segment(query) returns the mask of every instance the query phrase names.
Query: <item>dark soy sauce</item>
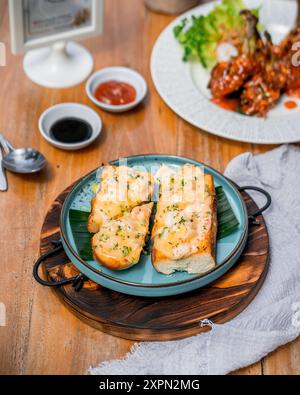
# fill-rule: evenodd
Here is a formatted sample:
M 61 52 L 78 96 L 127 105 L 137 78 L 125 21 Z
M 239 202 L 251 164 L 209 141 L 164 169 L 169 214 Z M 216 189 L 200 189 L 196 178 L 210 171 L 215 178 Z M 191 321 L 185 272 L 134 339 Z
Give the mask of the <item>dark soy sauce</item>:
M 57 121 L 51 126 L 50 131 L 50 137 L 60 142 L 65 143 L 70 143 L 70 144 L 82 142 L 88 140 L 92 135 L 92 128 L 90 124 L 84 120 L 78 118 L 72 117 L 64 118 Z

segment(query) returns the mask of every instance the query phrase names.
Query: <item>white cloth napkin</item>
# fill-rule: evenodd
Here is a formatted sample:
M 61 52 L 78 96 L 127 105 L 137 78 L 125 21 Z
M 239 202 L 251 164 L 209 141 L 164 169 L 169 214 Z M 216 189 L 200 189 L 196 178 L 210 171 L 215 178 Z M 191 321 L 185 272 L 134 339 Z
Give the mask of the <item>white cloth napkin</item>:
M 225 174 L 241 186 L 250 185 L 262 187 L 270 193 L 273 199 L 272 206 L 264 214 L 269 232 L 271 248 L 271 255 L 269 271 L 264 284 L 258 294 L 249 306 L 239 315 L 231 321 L 221 325 L 213 324 L 211 331 L 184 340 L 164 342 L 147 342 L 136 344 L 124 359 L 103 363 L 94 368 L 90 368 L 89 373 L 94 375 L 133 374 L 153 375 L 180 374 L 224 374 L 256 362 L 278 347 L 295 339 L 300 333 L 300 150 L 293 146 L 284 145 L 264 154 L 254 156 L 250 153 L 243 154 L 230 161 Z M 260 205 L 263 201 L 255 192 L 253 196 Z

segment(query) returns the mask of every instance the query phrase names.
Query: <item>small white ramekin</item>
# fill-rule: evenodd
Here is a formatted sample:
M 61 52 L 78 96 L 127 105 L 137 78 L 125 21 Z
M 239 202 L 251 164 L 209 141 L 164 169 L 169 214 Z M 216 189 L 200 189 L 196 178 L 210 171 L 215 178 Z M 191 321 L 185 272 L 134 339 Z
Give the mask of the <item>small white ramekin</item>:
M 76 150 L 84 148 L 91 144 L 100 134 L 102 130 L 102 122 L 100 117 L 94 110 L 87 106 L 77 103 L 62 103 L 53 106 L 46 110 L 41 116 L 39 120 L 39 129 L 42 136 L 51 144 L 58 148 L 66 150 Z M 90 138 L 81 142 L 75 143 L 63 143 L 56 140 L 51 137 L 50 132 L 51 126 L 56 122 L 61 119 L 71 117 L 82 119 L 91 125 L 92 129 L 92 134 Z
M 104 110 L 112 112 L 122 112 L 127 111 L 135 107 L 144 100 L 147 93 L 147 84 L 144 78 L 137 72 L 129 68 L 123 67 L 109 67 L 100 70 L 94 73 L 88 80 L 86 84 L 86 92 L 91 101 Z M 111 80 L 115 80 L 128 83 L 134 87 L 136 91 L 136 98 L 133 102 L 123 105 L 113 105 L 107 104 L 96 99 L 95 94 L 95 90 L 100 84 Z

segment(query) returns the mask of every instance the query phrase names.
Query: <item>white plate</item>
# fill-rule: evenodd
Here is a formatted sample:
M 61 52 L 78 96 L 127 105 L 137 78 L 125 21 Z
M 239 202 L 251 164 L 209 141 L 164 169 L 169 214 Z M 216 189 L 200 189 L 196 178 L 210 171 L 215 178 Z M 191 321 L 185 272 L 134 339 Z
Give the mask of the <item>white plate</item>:
M 177 18 L 161 33 L 154 46 L 151 59 L 151 74 L 157 90 L 162 98 L 174 112 L 193 125 L 213 134 L 233 140 L 261 144 L 279 144 L 300 141 L 300 99 L 292 99 L 298 102 L 298 107 L 293 110 L 286 109 L 283 104 L 286 99 L 284 96 L 274 109 L 269 112 L 266 118 L 252 117 L 225 110 L 212 103 L 209 99 L 210 93 L 206 87 L 209 79 L 209 72 L 198 63 L 182 62 L 183 49 L 174 38 L 173 29 L 183 18 L 195 15 L 207 14 L 214 6 L 216 2 L 212 2 L 193 9 Z M 274 0 L 245 0 L 247 7 L 254 8 L 261 5 L 261 22 L 272 35 L 274 42 L 278 42 L 290 30 L 294 23 L 297 7 L 296 1 Z

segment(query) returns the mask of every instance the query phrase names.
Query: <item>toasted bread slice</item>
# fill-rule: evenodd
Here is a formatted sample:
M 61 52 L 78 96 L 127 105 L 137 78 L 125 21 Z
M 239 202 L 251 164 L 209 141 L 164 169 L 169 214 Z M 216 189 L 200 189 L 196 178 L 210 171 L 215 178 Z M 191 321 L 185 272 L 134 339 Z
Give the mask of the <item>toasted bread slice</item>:
M 213 179 L 211 175 L 200 174 L 198 170 L 194 169 L 196 176 L 186 178 L 183 176 L 184 168 L 172 176 L 176 179 L 170 183 L 176 186 L 170 187 L 174 192 L 167 196 L 168 188 L 165 186 L 165 192 L 162 192 L 158 203 L 154 226 L 152 232 L 153 245 L 152 252 L 152 262 L 155 269 L 159 272 L 166 274 L 170 274 L 176 271 L 185 271 L 199 274 L 207 272 L 215 267 L 215 254 L 217 227 L 217 214 L 215 190 Z M 186 193 L 182 192 L 179 197 L 179 185 L 184 183 L 189 179 L 194 182 L 187 189 Z
M 102 224 L 111 219 L 117 218 L 127 212 L 130 212 L 134 207 L 150 200 L 153 190 L 153 178 L 150 173 L 131 168 L 124 166 L 108 166 L 103 167 L 101 177 L 99 190 L 97 192 L 91 203 L 91 213 L 88 222 L 88 228 L 89 232 L 94 233 L 98 232 Z
M 94 235 L 92 239 L 93 256 L 103 265 L 112 270 L 119 270 L 126 269 L 138 263 L 145 243 L 145 239 L 149 230 L 149 224 L 153 203 L 149 203 L 133 208 L 131 212 L 127 212 L 117 219 L 111 219 L 103 223 L 99 232 Z

